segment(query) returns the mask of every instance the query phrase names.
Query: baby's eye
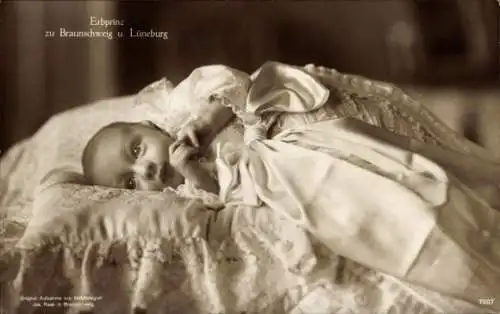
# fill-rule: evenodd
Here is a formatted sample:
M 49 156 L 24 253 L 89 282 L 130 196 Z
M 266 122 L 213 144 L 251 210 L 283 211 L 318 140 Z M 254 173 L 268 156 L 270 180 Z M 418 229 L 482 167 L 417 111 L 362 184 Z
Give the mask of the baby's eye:
M 136 159 L 140 156 L 141 150 L 141 143 L 138 141 L 134 141 L 134 142 L 131 147 L 131 155 Z
M 131 177 L 127 179 L 125 183 L 125 188 L 129 189 L 133 189 L 132 190 L 137 188 L 137 185 L 135 177 Z

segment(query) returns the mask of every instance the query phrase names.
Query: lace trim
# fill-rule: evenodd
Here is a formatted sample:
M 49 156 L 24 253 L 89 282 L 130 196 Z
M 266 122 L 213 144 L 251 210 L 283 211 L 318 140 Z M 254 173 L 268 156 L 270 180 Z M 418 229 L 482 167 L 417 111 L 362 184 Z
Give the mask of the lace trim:
M 218 195 L 213 193 L 208 192 L 204 190 L 196 188 L 190 181 L 186 181 L 186 183 L 179 186 L 175 189 L 169 188 L 166 189 L 174 192 L 181 197 L 191 199 L 195 199 L 200 201 L 206 206 L 211 209 L 220 209 L 224 207 L 224 204 L 220 200 Z

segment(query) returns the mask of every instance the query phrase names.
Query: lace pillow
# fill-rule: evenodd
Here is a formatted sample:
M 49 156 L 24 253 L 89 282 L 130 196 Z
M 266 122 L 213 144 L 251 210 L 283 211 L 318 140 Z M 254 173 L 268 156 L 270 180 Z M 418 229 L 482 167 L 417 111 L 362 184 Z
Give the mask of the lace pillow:
M 181 197 L 170 191 L 161 192 L 137 191 L 64 183 L 50 186 L 36 194 L 34 215 L 18 244 L 19 248 L 28 249 L 46 245 L 57 239 L 76 251 L 91 242 L 126 240 L 131 237 L 137 237 L 147 239 L 160 237 L 178 239 L 193 237 L 199 237 L 207 232 L 201 228 L 207 224 L 203 219 L 207 219 L 206 208 L 201 202 Z

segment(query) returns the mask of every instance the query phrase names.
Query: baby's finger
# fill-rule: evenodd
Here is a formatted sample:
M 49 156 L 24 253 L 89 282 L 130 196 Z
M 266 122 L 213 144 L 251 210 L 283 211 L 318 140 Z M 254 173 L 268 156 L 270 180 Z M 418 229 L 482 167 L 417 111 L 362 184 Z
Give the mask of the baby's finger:
M 198 150 L 192 147 L 188 147 L 184 149 L 179 157 L 180 159 L 186 161 L 191 160 L 195 160 L 197 155 Z
M 193 129 L 189 129 L 191 130 L 188 130 L 186 135 L 190 140 L 192 144 L 196 147 L 199 147 L 199 142 L 195 132 Z
M 183 145 L 183 142 L 178 140 L 179 141 L 176 141 L 170 145 L 169 149 L 169 153 L 172 154 L 182 145 Z
M 179 148 L 183 150 L 180 153 L 183 157 L 188 158 L 189 158 L 198 152 L 197 148 L 191 146 L 185 145 L 184 145 Z
M 175 150 L 173 151 L 171 155 L 173 158 L 184 159 L 191 154 L 194 149 L 194 148 L 189 145 L 184 144 L 186 143 L 181 143 L 183 144 L 177 146 Z

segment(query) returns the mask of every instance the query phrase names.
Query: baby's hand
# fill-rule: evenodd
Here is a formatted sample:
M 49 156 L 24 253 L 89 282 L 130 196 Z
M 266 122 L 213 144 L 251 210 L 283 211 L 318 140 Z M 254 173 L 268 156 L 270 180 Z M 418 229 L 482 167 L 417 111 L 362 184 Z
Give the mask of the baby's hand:
M 198 149 L 192 146 L 187 144 L 183 141 L 177 141 L 171 145 L 169 149 L 170 155 L 170 163 L 175 170 L 187 180 L 194 184 L 195 187 L 212 193 L 217 194 L 219 189 L 218 184 L 210 175 L 197 161 L 192 159 L 193 156 L 198 153 Z
M 196 168 L 197 162 L 191 159 L 193 156 L 198 153 L 198 149 L 195 147 L 186 143 L 185 141 L 177 140 L 169 148 L 170 163 L 174 169 L 178 171 L 182 176 L 189 179 L 189 177 L 194 170 L 191 168 Z
M 197 132 L 197 128 L 193 123 L 189 123 L 183 127 L 177 134 L 177 142 L 183 142 L 188 144 L 197 148 L 199 147 L 199 141 L 196 132 Z

